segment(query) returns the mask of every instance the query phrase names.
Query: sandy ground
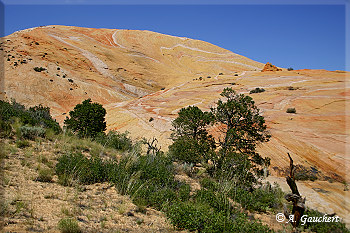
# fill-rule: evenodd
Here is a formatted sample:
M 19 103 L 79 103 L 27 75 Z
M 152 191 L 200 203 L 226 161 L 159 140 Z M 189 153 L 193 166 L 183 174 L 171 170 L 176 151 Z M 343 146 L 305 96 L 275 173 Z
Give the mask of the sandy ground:
M 8 140 L 0 140 L 6 143 L 5 150 L 9 153 L 3 162 L 3 178 L 1 184 L 1 188 L 3 195 L 2 200 L 4 204 L 2 207 L 4 212 L 1 232 L 26 232 L 30 231 L 43 232 L 59 232 L 58 227 L 59 221 L 64 218 L 71 218 L 76 219 L 83 232 L 175 232 L 172 226 L 165 217 L 164 213 L 150 208 L 146 208 L 142 211 L 132 203 L 131 199 L 127 196 L 120 195 L 113 186 L 107 183 L 88 185 L 81 185 L 74 187 L 65 187 L 59 184 L 57 176 L 53 176 L 52 182 L 40 182 L 35 179 L 38 177 L 38 169 L 53 169 L 56 163 L 62 147 L 52 142 L 31 142 L 31 147 L 19 149 L 13 143 Z

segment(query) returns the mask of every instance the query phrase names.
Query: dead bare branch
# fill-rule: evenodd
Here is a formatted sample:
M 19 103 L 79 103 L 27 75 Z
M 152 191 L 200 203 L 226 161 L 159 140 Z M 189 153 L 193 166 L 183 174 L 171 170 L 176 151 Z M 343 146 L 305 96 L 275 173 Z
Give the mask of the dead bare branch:
M 290 160 L 290 172 L 289 176 L 286 177 L 287 184 L 288 184 L 292 192 L 292 194 L 288 194 L 284 197 L 288 202 L 292 202 L 293 206 L 292 210 L 292 214 L 294 217 L 292 222 L 291 223 L 295 229 L 299 225 L 301 217 L 304 213 L 305 209 L 305 204 L 306 198 L 302 198 L 302 197 L 299 192 L 294 178 L 294 169 L 295 167 L 293 163 L 293 159 L 291 157 L 289 153 L 288 152 L 288 156 Z M 285 207 L 284 214 L 286 215 L 287 219 L 290 219 L 290 215 L 287 209 Z

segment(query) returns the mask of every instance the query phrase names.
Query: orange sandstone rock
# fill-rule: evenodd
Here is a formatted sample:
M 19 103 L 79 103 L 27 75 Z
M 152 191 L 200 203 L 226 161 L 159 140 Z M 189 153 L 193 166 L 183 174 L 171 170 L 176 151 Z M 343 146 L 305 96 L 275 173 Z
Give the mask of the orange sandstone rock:
M 270 71 L 281 71 L 283 70 L 279 68 L 274 65 L 272 65 L 272 64 L 268 62 L 269 63 L 266 63 L 264 67 L 261 71 L 261 72 Z

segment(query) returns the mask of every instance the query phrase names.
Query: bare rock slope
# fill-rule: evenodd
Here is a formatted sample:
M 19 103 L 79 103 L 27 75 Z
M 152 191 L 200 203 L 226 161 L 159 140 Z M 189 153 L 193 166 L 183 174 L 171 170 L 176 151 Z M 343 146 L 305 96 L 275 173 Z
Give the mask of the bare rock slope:
M 231 73 L 235 71 L 256 70 L 261 69 L 263 64 L 254 61 L 203 41 L 165 35 L 148 31 L 96 29 L 60 26 L 47 26 L 20 31 L 3 38 L 1 54 L 4 60 L 5 81 L 2 96 L 8 99 L 13 98 L 22 103 L 28 104 L 41 103 L 51 107 L 55 117 L 62 121 L 61 114 L 66 112 L 78 103 L 89 97 L 103 104 L 118 102 L 140 97 L 164 88 L 172 87 L 201 75 L 214 75 L 220 72 Z M 39 72 L 34 71 L 34 67 L 46 69 Z

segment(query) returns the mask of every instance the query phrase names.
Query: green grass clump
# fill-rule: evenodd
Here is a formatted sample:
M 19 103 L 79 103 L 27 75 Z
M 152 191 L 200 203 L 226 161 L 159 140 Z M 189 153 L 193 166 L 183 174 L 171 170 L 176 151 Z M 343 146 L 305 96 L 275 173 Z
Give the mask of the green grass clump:
M 65 154 L 59 158 L 56 167 L 56 174 L 58 175 L 59 181 L 62 185 L 68 186 L 71 185 L 71 180 L 75 181 L 82 184 L 91 184 L 99 182 L 103 182 L 108 180 L 110 175 L 108 174 L 109 170 L 113 167 L 113 161 L 109 162 L 105 162 L 99 157 L 95 156 L 89 159 L 80 153 L 73 154 Z
M 175 180 L 175 176 L 174 167 L 171 159 L 162 153 L 143 155 L 137 152 L 125 154 L 119 161 L 111 160 L 103 160 L 98 156 L 93 156 L 89 159 L 80 153 L 75 153 L 65 154 L 60 157 L 56 166 L 56 174 L 58 175 L 59 183 L 63 185 L 68 186 L 75 184 L 92 184 L 98 182 L 103 182 L 108 181 L 113 184 L 120 194 L 126 195 L 130 195 L 135 204 L 145 206 L 151 206 L 158 209 L 162 209 L 165 203 L 171 203 L 178 200 L 188 200 L 190 196 L 190 186 Z
M 23 148 L 31 146 L 30 145 L 29 141 L 25 140 L 17 140 L 16 142 L 16 146 L 19 148 Z
M 137 205 L 152 206 L 158 209 L 161 209 L 165 203 L 172 202 L 180 198 L 185 199 L 189 198 L 189 187 L 185 187 L 181 182 L 175 180 L 174 175 L 174 167 L 171 159 L 161 153 L 154 155 L 150 154 L 146 155 L 137 154 L 125 155 L 113 169 L 111 180 L 112 182 L 120 193 L 130 195 Z
M 38 177 L 34 180 L 41 182 L 52 182 L 53 176 L 53 171 L 50 169 L 39 169 L 38 173 Z
M 58 224 L 58 229 L 63 233 L 81 233 L 82 231 L 79 226 L 76 220 L 71 218 L 63 218 L 65 219 L 61 219 Z
M 95 141 L 89 138 L 79 138 L 71 133 L 70 131 L 66 131 L 65 134 L 61 134 L 57 137 L 60 142 L 61 140 L 61 143 L 55 145 L 56 148 L 61 151 L 65 153 L 79 153 L 88 152 L 92 155 L 94 155 L 99 156 L 100 154 L 104 149 L 103 145 L 102 145 Z
M 107 147 L 108 147 L 123 151 L 127 151 L 132 149 L 133 145 L 132 141 L 130 137 L 128 137 L 129 132 L 120 133 L 116 131 L 110 130 L 106 136 L 104 133 L 99 134 L 96 138 L 95 140 L 99 143 Z
M 229 201 L 226 195 L 220 192 L 215 192 L 212 190 L 202 189 L 197 191 L 193 198 L 198 202 L 205 203 L 219 212 L 222 211 L 227 213 L 231 212 L 233 207 L 232 206 Z
M 3 121 L 0 117 L 0 138 L 7 138 L 11 136 L 12 132 L 12 128 L 11 123 Z

